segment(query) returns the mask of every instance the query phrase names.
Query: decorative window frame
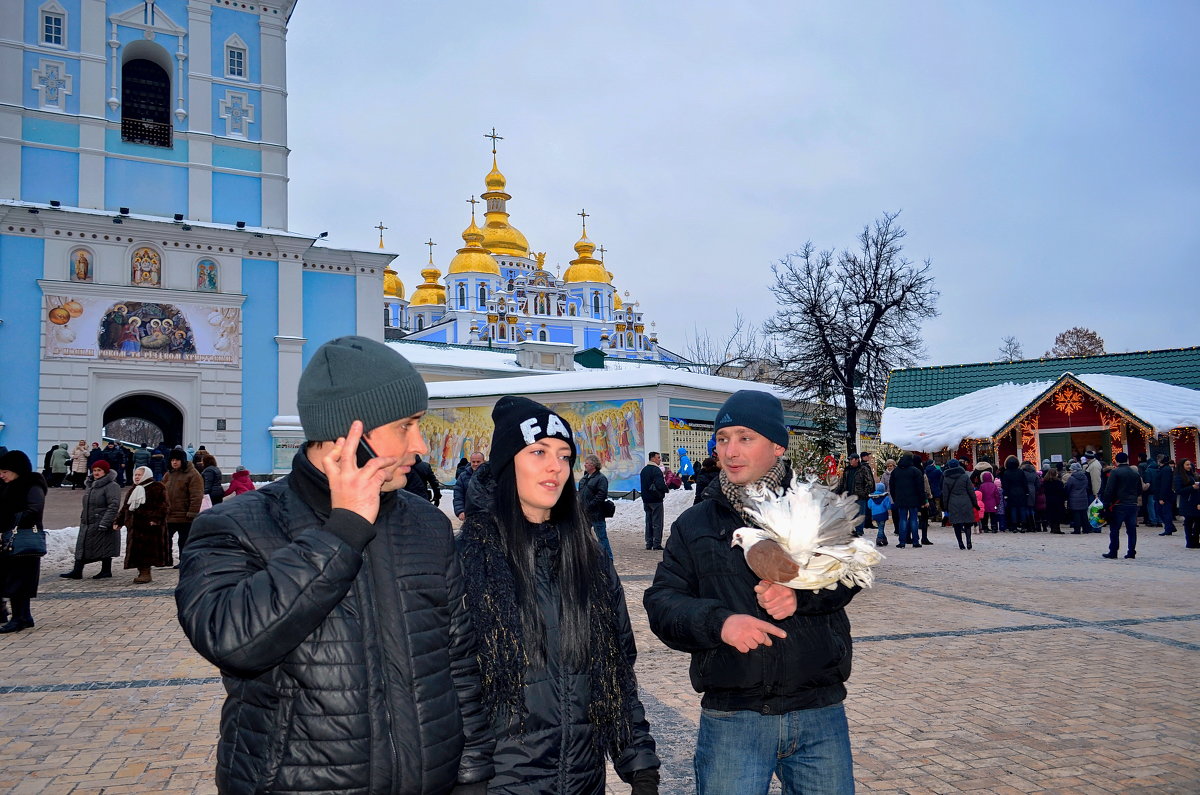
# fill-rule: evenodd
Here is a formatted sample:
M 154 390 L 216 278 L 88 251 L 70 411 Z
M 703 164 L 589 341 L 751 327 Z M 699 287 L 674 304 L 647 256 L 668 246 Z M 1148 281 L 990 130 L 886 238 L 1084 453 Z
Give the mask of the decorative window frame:
M 460 309 L 467 309 L 467 290 L 465 282 L 459 282 L 457 289 L 457 307 Z
M 226 78 L 236 80 L 249 82 L 249 46 L 235 33 L 225 41 L 224 46 L 223 70 Z M 236 52 L 241 54 L 241 75 L 234 72 L 232 61 L 232 55 Z
M 68 49 L 69 42 L 68 37 L 68 28 L 69 16 L 67 10 L 55 0 L 44 3 L 38 8 L 38 45 L 58 49 Z M 50 41 L 47 37 L 46 22 L 48 17 L 56 17 L 59 25 L 59 35 L 60 41 L 56 42 Z
M 488 292 L 487 285 L 481 282 L 477 288 L 477 307 L 481 310 L 485 308 L 487 304 Z
M 249 96 L 247 92 L 227 90 L 224 97 L 219 102 L 219 109 L 218 116 L 226 121 L 225 137 L 248 139 L 249 135 L 248 125 L 255 123 L 255 106 L 249 102 Z M 239 107 L 245 111 L 242 115 L 234 111 Z M 240 99 L 240 105 L 234 101 Z
M 209 256 L 202 256 L 195 259 L 192 268 L 192 274 L 198 281 L 199 275 L 199 270 L 201 263 L 208 262 L 212 264 L 215 268 L 214 273 L 214 287 L 210 289 L 206 287 L 202 287 L 197 283 L 193 290 L 199 292 L 203 292 L 211 294 L 220 292 L 222 265 L 215 257 Z
M 31 86 L 38 95 L 40 108 L 46 110 L 66 111 L 66 96 L 73 94 L 73 76 L 68 72 L 66 61 L 42 58 L 38 62 L 38 67 L 31 72 Z M 55 82 L 52 86 L 45 82 L 52 77 Z

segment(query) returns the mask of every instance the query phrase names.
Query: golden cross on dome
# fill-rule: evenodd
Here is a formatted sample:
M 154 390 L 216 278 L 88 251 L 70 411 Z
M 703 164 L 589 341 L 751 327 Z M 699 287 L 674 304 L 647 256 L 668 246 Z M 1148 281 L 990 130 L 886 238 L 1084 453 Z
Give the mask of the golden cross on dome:
M 491 134 L 484 134 L 484 138 L 490 138 L 492 141 L 492 152 L 494 156 L 496 153 L 496 142 L 499 140 L 503 140 L 503 137 L 496 134 L 496 130 L 493 126 Z
M 384 229 L 385 230 L 389 228 L 385 226 L 381 220 L 377 226 L 373 227 L 379 230 L 379 248 L 384 249 L 383 234 Z
M 429 257 L 429 263 L 431 264 L 433 263 L 432 256 L 433 246 L 438 245 L 430 238 L 424 245 L 428 246 L 430 250 Z
M 584 208 L 578 215 L 583 219 L 583 229 L 586 236 L 586 218 L 589 217 Z
M 475 205 L 481 202 L 475 198 L 473 194 L 469 199 L 465 201 L 471 204 L 471 208 L 472 222 L 475 218 Z
M 604 246 L 600 245 L 597 250 L 599 251 L 600 255 L 601 262 L 603 263 L 606 250 Z

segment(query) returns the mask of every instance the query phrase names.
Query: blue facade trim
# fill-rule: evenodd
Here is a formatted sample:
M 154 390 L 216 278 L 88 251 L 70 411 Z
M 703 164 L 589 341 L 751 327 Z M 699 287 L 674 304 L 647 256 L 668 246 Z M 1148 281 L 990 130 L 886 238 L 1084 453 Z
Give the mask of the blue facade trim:
M 215 222 L 232 224 L 240 220 L 251 226 L 262 226 L 262 179 L 257 177 L 214 172 L 212 176 L 212 217 Z
M 262 155 L 261 150 L 244 148 L 214 144 L 212 148 L 212 166 L 220 168 L 228 168 L 261 173 L 262 169 Z
M 243 334 L 242 369 L 242 464 L 253 472 L 270 472 L 272 465 L 272 440 L 268 431 L 278 407 L 278 348 L 274 340 L 278 327 L 278 264 L 274 260 L 242 259 L 242 289 L 246 297 L 242 310 Z
M 547 329 L 549 341 L 557 343 L 574 343 L 573 330 L 568 327 L 549 326 Z
M 588 328 L 584 327 L 583 349 L 594 348 L 601 348 L 601 334 L 599 329 Z
M 189 143 L 187 139 L 179 136 L 174 137 L 172 148 L 167 148 L 128 142 L 121 139 L 121 133 L 119 129 L 105 129 L 105 146 L 106 152 L 116 155 L 124 155 L 149 159 L 182 163 L 189 163 Z
M 225 45 L 230 36 L 237 34 L 247 46 L 247 79 L 243 81 L 228 80 L 229 83 L 261 84 L 261 52 L 259 36 L 259 16 L 255 14 L 220 7 L 213 5 L 211 21 L 211 74 L 219 80 L 226 80 Z
M 22 146 L 21 151 L 21 201 L 47 203 L 52 200 L 58 200 L 67 206 L 78 206 L 79 153 Z M 5 280 L 9 279 L 6 272 Z
M 322 344 L 337 337 L 358 333 L 356 325 L 356 277 L 349 275 L 304 271 L 303 276 L 303 335 L 307 340 L 303 353 L 303 361 L 306 366 L 314 351 Z
M 80 111 L 81 71 L 78 57 L 67 51 L 50 53 L 42 51 L 34 52 L 26 51 L 23 60 L 24 69 L 21 79 L 23 90 L 23 100 L 26 107 L 34 109 L 43 108 L 38 91 L 33 88 L 33 74 L 42 60 L 59 61 L 65 63 L 65 73 L 71 76 L 71 94 L 64 94 L 66 100 L 50 112 L 57 111 L 72 115 L 78 115 Z
M 80 0 L 58 0 L 59 5 L 64 9 L 67 15 L 67 23 L 65 47 L 67 52 L 78 52 L 80 44 Z M 46 0 L 24 0 L 25 7 L 23 36 L 26 43 L 41 45 L 41 24 L 40 9 Z
M 105 159 L 105 208 L 111 210 L 126 206 L 134 213 L 169 217 L 175 213 L 183 213 L 186 218 L 189 214 L 188 205 L 188 168 L 155 163 L 147 163 L 110 157 Z
M 44 241 L 40 239 L 0 235 L 0 272 L 4 277 L 0 282 L 0 317 L 5 321 L 0 327 L 0 370 L 5 383 L 0 391 L 0 420 L 6 424 L 0 432 L 0 444 L 26 452 L 34 462 L 35 469 L 40 469 L 40 457 L 37 448 L 39 415 L 42 293 L 36 282 L 43 276 L 44 258 Z
M 253 109 L 253 120 L 245 123 L 243 139 L 250 141 L 261 141 L 262 101 L 261 91 L 241 84 L 233 84 L 227 81 L 213 83 L 211 112 L 212 116 L 212 128 L 215 135 L 226 137 L 231 137 L 227 119 L 220 116 L 221 101 L 226 99 L 228 91 L 245 94 L 247 97 L 246 101 Z
M 79 145 L 79 126 L 73 121 L 67 122 L 38 118 L 27 117 L 22 119 L 22 140 L 27 143 L 51 145 L 78 149 Z

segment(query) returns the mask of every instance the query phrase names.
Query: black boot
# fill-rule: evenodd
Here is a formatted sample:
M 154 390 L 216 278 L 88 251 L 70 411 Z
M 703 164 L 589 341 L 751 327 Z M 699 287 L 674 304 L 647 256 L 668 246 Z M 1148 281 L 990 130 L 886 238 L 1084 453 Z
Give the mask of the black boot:
M 112 578 L 112 571 L 111 567 L 112 559 L 111 557 L 106 557 L 101 559 L 102 568 L 100 572 L 92 577 L 92 579 L 97 579 Z
M 59 577 L 70 579 L 82 579 L 83 563 L 77 560 L 75 561 L 73 569 L 69 572 L 60 574 Z
M 8 622 L 9 617 L 9 612 L 6 600 L 0 598 L 0 624 Z

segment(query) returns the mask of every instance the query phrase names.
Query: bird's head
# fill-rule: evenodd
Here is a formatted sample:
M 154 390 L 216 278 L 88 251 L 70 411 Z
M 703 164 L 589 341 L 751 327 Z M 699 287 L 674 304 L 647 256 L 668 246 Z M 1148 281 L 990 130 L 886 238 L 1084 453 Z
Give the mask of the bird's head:
M 755 544 L 769 536 L 762 529 L 753 527 L 743 527 L 733 531 L 731 542 L 731 546 L 740 546 L 746 551 Z

